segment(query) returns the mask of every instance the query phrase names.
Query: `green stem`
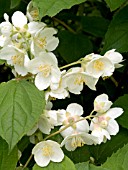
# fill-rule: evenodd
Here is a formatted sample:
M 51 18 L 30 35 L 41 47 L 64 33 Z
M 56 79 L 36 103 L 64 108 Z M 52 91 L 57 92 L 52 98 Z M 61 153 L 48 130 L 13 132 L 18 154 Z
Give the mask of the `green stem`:
M 64 22 L 60 20 L 57 18 L 53 17 L 54 20 L 62 25 L 68 30 L 73 33 L 76 34 L 76 32 Z
M 78 64 L 81 64 L 81 59 L 77 61 L 66 65 L 59 68 L 62 69 Z
M 33 156 L 32 153 L 23 167 L 22 170 L 24 170 L 26 168 Z
M 87 116 L 75 121 L 75 122 L 69 124 L 65 126 L 61 129 L 49 135 L 45 138 L 44 137 L 44 141 L 52 137 L 53 136 L 54 136 L 60 133 L 69 127 L 78 122 L 84 120 L 92 118 L 90 117 L 95 117 L 93 116 L 92 115 L 92 114 L 94 111 L 92 112 L 91 113 L 89 116 Z
M 117 87 L 118 87 L 118 83 L 112 75 L 110 78 L 115 85 Z

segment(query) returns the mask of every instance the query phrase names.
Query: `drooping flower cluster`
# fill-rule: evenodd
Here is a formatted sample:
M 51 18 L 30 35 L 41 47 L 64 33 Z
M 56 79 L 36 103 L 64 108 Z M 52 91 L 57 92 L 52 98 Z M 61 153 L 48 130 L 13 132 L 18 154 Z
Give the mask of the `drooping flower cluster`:
M 106 94 L 102 94 L 98 96 L 97 96 L 94 101 L 94 109 L 89 116 L 85 117 L 81 116 L 84 114 L 83 107 L 80 105 L 76 103 L 72 103 L 67 106 L 66 110 L 62 109 L 56 110 L 48 110 L 46 109 L 44 113 L 42 115 L 46 116 L 46 111 L 47 113 L 47 118 L 49 121 L 49 125 L 48 125 L 44 127 L 45 131 L 42 131 L 43 127 L 41 130 L 40 126 L 42 123 L 42 128 L 44 124 L 45 126 L 45 122 L 44 120 L 40 118 L 38 124 L 39 128 L 43 133 L 47 134 L 47 130 L 50 134 L 49 127 L 55 128 L 53 127 L 56 126 L 60 126 L 58 133 L 60 133 L 64 139 L 61 143 L 61 147 L 65 145 L 65 148 L 69 151 L 74 151 L 77 147 L 81 147 L 84 145 L 101 144 L 101 143 L 111 139 L 111 135 L 116 135 L 119 131 L 119 126 L 115 119 L 116 118 L 120 116 L 123 112 L 123 109 L 118 107 L 110 108 L 112 104 L 112 102 L 108 100 L 108 96 Z M 43 164 L 43 160 L 40 161 L 38 159 L 40 156 L 40 153 L 38 154 L 35 152 L 38 145 L 38 143 L 35 147 L 33 154 L 37 157 L 37 163 L 39 161 L 39 165 L 41 165 L 40 162 L 42 162 Z M 86 120 L 89 119 L 89 122 Z
M 5 21 L 0 24 L 0 59 L 4 61 L 10 66 L 15 77 L 30 77 L 32 81 L 39 90 L 45 90 L 46 107 L 40 116 L 39 119 L 35 125 L 27 134 L 29 136 L 32 143 L 36 144 L 32 151 L 32 153 L 37 164 L 42 167 L 47 166 L 50 161 L 57 162 L 61 162 L 64 157 L 61 147 L 65 145 L 65 148 L 69 151 L 74 151 L 77 147 L 81 147 L 86 144 L 88 145 L 97 144 L 110 140 L 111 135 L 116 135 L 119 130 L 119 126 L 115 119 L 123 113 L 123 109 L 119 108 L 111 108 L 112 102 L 108 100 L 108 96 L 104 94 L 97 96 L 94 102 L 94 110 L 89 116 L 85 117 L 83 116 L 84 112 L 82 106 L 76 103 L 69 104 L 66 109 L 51 110 L 52 107 L 50 101 L 51 98 L 63 99 L 70 96 L 70 93 L 79 95 L 83 89 L 84 85 L 86 85 L 92 90 L 96 90 L 96 85 L 100 77 L 104 78 L 109 77 L 113 74 L 114 70 L 122 66 L 120 63 L 123 59 L 122 55 L 113 49 L 108 51 L 102 56 L 98 54 L 90 54 L 79 60 L 73 64 L 59 68 L 57 58 L 53 52 L 59 44 L 59 40 L 56 36 L 57 30 L 48 26 L 44 23 L 39 21 L 39 12 L 37 8 L 33 6 L 32 1 L 28 4 L 26 16 L 21 11 L 17 11 L 12 15 L 10 23 L 8 14 L 4 14 Z M 64 138 L 61 144 L 51 140 L 47 140 L 49 137 L 44 138 L 41 134 L 50 135 L 51 131 L 55 126 L 59 126 L 58 131 L 62 136 Z M 80 66 L 70 68 L 69 70 L 60 70 L 79 63 Z M 89 119 L 89 122 L 86 120 Z

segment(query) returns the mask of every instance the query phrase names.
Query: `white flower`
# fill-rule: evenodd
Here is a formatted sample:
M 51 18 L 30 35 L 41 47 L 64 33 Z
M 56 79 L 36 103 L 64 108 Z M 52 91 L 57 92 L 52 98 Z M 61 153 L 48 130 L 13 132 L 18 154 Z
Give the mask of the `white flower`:
M 51 51 L 56 50 L 54 49 L 58 46 L 59 40 L 57 37 L 54 36 L 52 36 L 58 32 L 53 28 L 45 28 L 40 30 L 35 34 L 35 37 L 34 35 L 33 40 L 31 44 L 31 52 L 34 54 L 38 53 L 42 51 L 47 52 L 47 51 Z
M 7 37 L 9 37 L 12 33 L 12 28 L 13 28 L 11 23 L 9 21 L 9 16 L 5 13 L 4 15 L 5 21 L 0 24 L 0 28 L 1 34 Z
M 111 76 L 113 73 L 115 68 L 113 63 L 107 58 L 105 57 L 99 56 L 93 59 L 89 62 L 86 64 L 86 72 L 91 75 L 97 78 L 99 78 L 100 76 L 104 77 L 107 76 Z
M 95 137 L 94 137 L 91 135 L 87 133 L 83 132 L 73 132 L 75 133 L 69 136 L 65 137 L 61 144 L 61 146 L 65 145 L 65 148 L 69 151 L 73 151 L 78 147 L 82 147 L 84 144 L 91 145 L 94 143 Z
M 19 49 L 12 45 L 8 45 L 10 46 L 4 47 L 4 48 L 0 50 L 0 59 L 7 60 L 7 64 L 14 66 L 16 72 L 21 75 L 24 76 L 28 73 L 27 66 L 28 61 L 29 63 L 29 59 L 27 53 L 24 51 Z
M 29 23 L 28 24 L 28 31 L 30 34 L 34 36 L 39 30 L 43 29 L 46 25 L 46 24 L 42 22 L 37 22 L 33 21 Z
M 6 46 L 11 43 L 11 41 L 10 37 L 7 37 L 3 35 L 1 35 L 0 38 L 0 46 L 2 47 Z
M 96 90 L 96 87 L 95 86 L 98 80 L 98 79 L 93 77 L 85 72 L 83 70 L 81 67 L 74 67 L 76 68 L 71 68 L 63 77 L 64 80 L 63 80 L 65 83 L 65 85 L 69 91 L 70 92 L 76 94 L 80 94 L 80 93 L 83 89 L 83 85 L 86 84 L 90 89 L 95 90 Z
M 116 69 L 117 68 L 124 66 L 122 64 L 118 64 L 123 61 L 123 57 L 119 52 L 115 52 L 115 49 L 114 49 L 107 51 L 104 55 L 104 57 L 108 58 L 114 65 Z
M 26 16 L 28 17 L 29 21 L 34 21 L 39 20 L 39 11 L 37 7 L 33 6 L 33 2 L 31 1 L 30 1 L 27 7 L 27 11 Z
M 108 96 L 106 94 L 102 94 L 98 96 L 97 96 L 94 101 L 94 111 L 98 112 L 99 113 L 103 113 L 107 111 L 109 108 L 110 110 L 110 108 L 112 104 L 112 102 L 108 100 Z
M 61 75 L 60 71 L 57 65 L 57 61 L 56 56 L 52 53 L 40 53 L 39 56 L 34 59 L 31 60 L 28 64 L 28 68 L 29 72 L 31 72 L 33 74 L 37 74 L 35 78 L 35 84 L 38 89 L 41 90 L 47 89 L 50 85 L 56 83 L 54 84 L 59 83 Z
M 32 153 L 34 156 L 35 161 L 37 164 L 38 165 L 41 167 L 45 167 L 51 162 L 49 161 L 56 162 L 61 162 L 63 160 L 64 156 L 64 154 L 61 148 L 60 149 L 60 145 L 56 142 L 51 140 L 46 140 L 48 141 L 44 141 L 40 142 L 33 148 Z
M 44 109 L 44 113 L 40 115 L 38 122 L 34 125 L 32 129 L 27 132 L 27 135 L 30 136 L 34 134 L 38 129 L 43 133 L 46 134 L 50 134 L 51 130 L 54 126 L 53 125 L 54 122 L 52 123 L 47 112 L 49 111 L 45 110 Z
M 102 141 L 106 141 L 106 137 L 108 139 L 110 139 L 110 135 L 115 135 L 117 134 L 119 130 L 119 126 L 115 119 L 116 118 L 120 116 L 123 112 L 123 109 L 121 108 L 115 108 L 117 107 L 109 109 L 107 112 L 106 112 L 102 114 L 101 113 L 97 113 L 96 115 L 97 116 L 93 118 L 90 125 L 90 129 L 92 132 L 91 134 L 97 137 L 99 142 L 98 141 L 99 145 Z
M 61 73 L 61 77 L 59 83 L 55 84 L 56 83 L 51 84 L 50 88 L 46 91 L 45 92 L 45 97 L 47 101 L 49 98 L 66 99 L 64 98 L 69 97 L 69 93 L 65 85 L 65 83 L 63 77 L 65 73 L 65 71 L 62 71 Z
M 73 131 L 78 132 L 87 132 L 87 134 L 89 130 L 89 126 L 87 120 L 85 120 L 80 116 L 83 114 L 83 110 L 82 106 L 76 103 L 73 103 L 69 104 L 66 110 L 65 109 L 65 113 L 63 110 L 63 127 L 62 125 L 60 129 L 62 129 L 66 126 L 64 125 L 72 124 L 73 122 L 73 125 L 67 128 L 61 132 L 61 135 L 65 138 L 67 136 L 69 136 L 73 134 L 75 132 Z M 75 124 L 75 121 L 79 121 L 77 122 Z M 82 118 L 83 120 L 81 120 Z
M 21 11 L 17 11 L 13 13 L 15 14 L 12 15 L 12 23 L 14 26 L 22 29 L 27 23 L 27 18 Z

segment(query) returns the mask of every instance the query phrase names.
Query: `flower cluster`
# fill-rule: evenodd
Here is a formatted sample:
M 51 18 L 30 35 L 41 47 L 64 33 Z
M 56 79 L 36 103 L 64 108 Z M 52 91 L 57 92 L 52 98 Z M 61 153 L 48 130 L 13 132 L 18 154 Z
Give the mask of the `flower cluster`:
M 45 110 L 43 114 L 41 116 L 37 125 L 38 130 L 39 130 L 45 134 L 50 134 L 51 129 L 55 126 L 59 126 L 60 128 L 58 131 L 62 136 L 64 138 L 60 146 L 61 147 L 65 145 L 65 148 L 69 151 L 74 151 L 77 147 L 81 147 L 84 145 L 101 144 L 101 143 L 111 139 L 111 135 L 116 135 L 119 131 L 119 126 L 115 119 L 116 118 L 120 116 L 123 112 L 123 109 L 118 107 L 110 108 L 112 104 L 112 102 L 108 100 L 108 96 L 106 94 L 102 94 L 98 96 L 97 96 L 94 101 L 94 108 L 90 115 L 86 117 L 81 116 L 84 114 L 83 107 L 80 105 L 76 103 L 72 103 L 67 106 L 66 110 L 62 109 L 54 110 Z M 41 161 L 43 165 L 43 155 L 41 159 L 40 152 L 37 155 L 36 148 L 39 150 L 38 146 L 39 144 L 37 144 L 34 148 L 33 154 L 36 156 L 37 161 L 36 161 L 38 165 L 41 165 Z M 48 159 L 52 158 L 52 152 L 49 152 Z M 40 142 L 40 147 L 41 145 L 43 150 L 44 141 Z M 31 130 L 31 132 L 36 132 L 32 130 Z M 44 118 L 42 120 L 42 117 L 46 117 Z M 89 122 L 86 120 L 89 119 Z M 32 140 L 34 141 L 33 144 L 36 140 Z M 40 157 L 40 159 L 37 158 Z
M 61 162 L 64 157 L 61 147 L 65 145 L 65 148 L 69 151 L 73 151 L 78 147 L 85 145 L 100 144 L 111 138 L 111 135 L 116 135 L 120 129 L 115 119 L 123 113 L 122 108 L 111 108 L 112 102 L 108 100 L 108 96 L 106 94 L 102 94 L 94 99 L 94 109 L 89 116 L 85 117 L 83 116 L 84 112 L 82 106 L 76 103 L 69 104 L 66 109 L 51 110 L 52 107 L 51 98 L 63 99 L 70 96 L 70 93 L 79 95 L 83 89 L 84 85 L 88 86 L 92 90 L 96 90 L 96 85 L 100 77 L 104 79 L 111 76 L 116 68 L 123 66 L 119 63 L 123 61 L 122 55 L 113 49 L 106 52 L 103 56 L 101 55 L 92 53 L 77 61 L 68 65 L 59 68 L 57 58 L 53 52 L 59 44 L 59 40 L 56 36 L 57 30 L 51 27 L 47 27 L 45 23 L 39 21 L 38 9 L 30 2 L 28 6 L 26 15 L 19 11 L 17 11 L 12 15 L 11 20 L 12 22 L 9 21 L 9 15 L 4 14 L 5 21 L 0 24 L 0 59 L 5 61 L 10 66 L 15 77 L 29 77 L 31 80 L 39 90 L 45 90 L 46 107 L 35 126 L 26 134 L 29 136 L 32 143 L 36 144 L 32 151 L 36 162 L 38 165 L 43 167 L 48 165 L 50 161 L 57 162 Z M 50 136 L 51 131 L 56 125 L 60 129 L 55 133 L 60 133 L 64 139 L 60 144 L 51 140 L 47 140 Z M 73 66 L 73 67 L 68 70 L 61 71 L 69 66 Z M 42 134 L 50 135 L 45 138 L 43 138 Z M 79 64 L 78 68 L 72 65 Z M 89 122 L 86 120 L 89 119 Z

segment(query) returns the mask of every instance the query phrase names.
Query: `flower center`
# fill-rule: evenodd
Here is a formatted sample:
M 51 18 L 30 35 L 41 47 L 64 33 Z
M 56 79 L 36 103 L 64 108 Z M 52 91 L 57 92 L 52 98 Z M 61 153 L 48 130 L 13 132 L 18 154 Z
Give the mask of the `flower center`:
M 85 83 L 85 79 L 81 76 L 77 76 L 74 82 L 75 85 L 81 85 L 84 81 Z
M 101 115 L 98 119 L 99 122 L 101 127 L 104 128 L 105 128 L 109 125 L 108 124 L 107 118 L 106 118 L 102 116 Z
M 24 61 L 24 57 L 21 55 L 14 55 L 16 56 L 12 56 L 12 60 L 14 65 L 16 64 L 22 66 L 23 66 Z
M 43 156 L 49 156 L 53 154 L 54 153 L 51 146 L 49 145 L 47 145 L 42 148 L 42 152 Z
M 77 147 L 82 147 L 85 143 L 81 137 L 80 136 L 76 136 L 72 139 L 71 146 L 76 148 Z
M 40 65 L 38 68 L 41 73 L 42 71 L 42 73 L 44 77 L 48 77 L 50 75 L 51 71 L 51 67 L 48 65 Z
M 97 71 L 102 71 L 104 68 L 104 63 L 102 61 L 98 61 L 98 60 L 94 62 L 94 69 Z
M 39 13 L 37 9 L 33 9 L 30 13 L 30 14 L 32 17 L 33 18 L 36 20 L 38 19 Z
M 46 46 L 47 42 L 46 41 L 46 37 L 42 38 L 37 38 L 35 42 L 38 47 L 40 48 L 44 48 Z

